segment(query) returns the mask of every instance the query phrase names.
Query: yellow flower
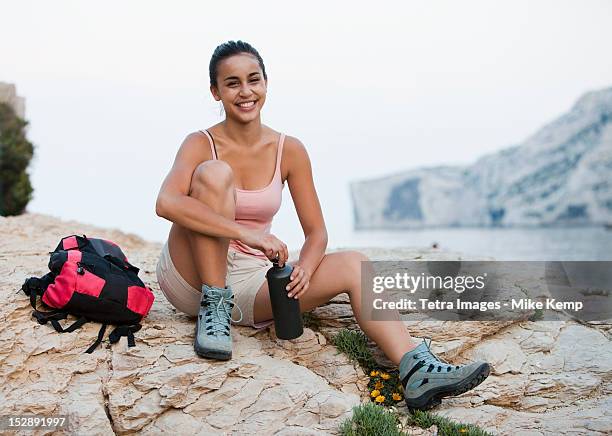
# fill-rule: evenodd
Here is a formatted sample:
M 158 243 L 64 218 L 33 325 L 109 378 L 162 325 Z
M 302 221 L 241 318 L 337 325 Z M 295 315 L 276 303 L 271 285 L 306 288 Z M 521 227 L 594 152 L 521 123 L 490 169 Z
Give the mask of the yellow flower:
M 377 388 L 378 390 L 382 389 L 383 385 L 383 383 L 379 381 L 377 381 L 374 386 L 376 390 Z
M 383 380 L 388 380 L 390 377 L 390 375 L 386 373 L 382 373 L 381 376 L 381 378 L 385 379 Z
M 375 398 L 375 401 L 379 403 L 383 403 L 385 401 L 385 397 L 382 395 L 380 395 Z
M 380 395 L 380 391 L 378 390 L 374 390 L 371 392 L 371 396 L 374 397 L 374 398 L 379 396 Z
M 374 377 L 378 375 L 379 373 L 378 371 L 372 370 L 370 374 L 371 377 Z
M 461 432 L 459 433 L 466 433 L 469 431 L 465 428 L 461 428 L 459 431 Z
M 402 396 L 398 393 L 393 393 L 392 396 L 394 401 L 400 401 L 402 398 Z

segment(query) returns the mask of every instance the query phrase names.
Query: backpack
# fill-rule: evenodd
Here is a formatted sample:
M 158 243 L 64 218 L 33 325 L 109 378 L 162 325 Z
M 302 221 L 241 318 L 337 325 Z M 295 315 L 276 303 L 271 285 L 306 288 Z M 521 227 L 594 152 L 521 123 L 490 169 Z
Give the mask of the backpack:
M 55 330 L 60 333 L 72 332 L 87 322 L 92 321 L 102 323 L 97 339 L 84 353 L 92 353 L 102 341 L 108 324 L 112 324 L 117 326 L 109 335 L 109 343 L 114 344 L 123 336 L 128 336 L 128 347 L 135 346 L 134 335 L 141 327 L 140 322 L 148 313 L 154 301 L 154 294 L 138 277 L 139 268 L 131 265 L 119 246 L 111 241 L 83 236 L 73 235 L 63 238 L 53 252 L 49 252 L 50 258 L 48 265 L 50 272 L 39 278 L 33 277 L 27 279 L 21 289 L 27 295 L 34 310 L 31 315 L 42 325 L 50 321 Z M 79 317 L 70 327 L 61 327 L 59 320 L 66 319 L 68 314 Z M 56 310 L 44 312 L 36 309 L 36 298 L 41 297 L 42 306 Z

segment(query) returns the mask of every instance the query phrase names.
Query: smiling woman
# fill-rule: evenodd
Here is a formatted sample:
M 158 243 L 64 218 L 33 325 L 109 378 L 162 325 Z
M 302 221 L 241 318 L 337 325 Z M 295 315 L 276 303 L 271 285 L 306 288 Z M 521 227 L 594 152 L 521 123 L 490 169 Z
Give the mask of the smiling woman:
M 284 182 L 288 184 L 305 237 L 298 261 L 291 265 L 293 269 L 287 289 L 288 295 L 299 300 L 301 311 L 309 311 L 341 293 L 348 293 L 354 314 L 361 328 L 400 369 L 406 391 L 406 401 L 409 407 L 429 408 L 443 396 L 456 395 L 474 387 L 489 374 L 489 365 L 481 362 L 463 366 L 444 365 L 423 344 L 417 346 L 401 321 L 374 321 L 370 315 L 372 308 L 362 311 L 361 267 L 367 257 L 356 251 L 341 251 L 326 255 L 327 232 L 313 179 L 310 159 L 304 145 L 296 138 L 288 136 L 262 124 L 261 111 L 266 100 L 268 79 L 262 58 L 252 46 L 242 41 L 230 41 L 217 47 L 210 61 L 210 90 L 214 99 L 221 102 L 226 114 L 223 121 L 207 129 L 189 134 L 179 149 L 173 165 L 162 186 L 157 199 L 156 212 L 173 223 L 157 267 L 157 278 L 166 298 L 180 311 L 196 317 L 194 347 L 197 354 L 204 357 L 230 359 L 232 350 L 230 321 L 255 327 L 268 326 L 273 316 L 265 274 L 277 257 L 281 267 L 288 259 L 288 247 L 270 232 L 272 219 L 280 207 Z M 429 374 L 435 366 L 439 367 L 436 375 Z
M 227 100 L 232 101 L 234 105 L 242 112 L 247 113 L 251 112 L 255 113 L 259 107 L 259 111 L 265 101 L 267 82 L 267 76 L 263 60 L 257 51 L 250 45 L 241 41 L 239 41 L 234 44 L 229 43 L 219 46 L 213 54 L 209 66 L 209 71 L 211 91 L 216 101 L 222 101 L 221 97 L 215 90 L 219 91 L 218 82 L 218 74 L 219 64 L 232 55 L 243 55 L 248 54 L 248 56 L 237 56 L 233 63 L 241 70 L 249 71 L 246 77 L 246 81 L 250 86 L 252 93 L 248 100 L 241 97 L 240 92 L 241 78 L 237 75 L 231 74 L 222 78 L 222 88 L 227 88 Z M 224 108 L 227 114 L 227 107 Z

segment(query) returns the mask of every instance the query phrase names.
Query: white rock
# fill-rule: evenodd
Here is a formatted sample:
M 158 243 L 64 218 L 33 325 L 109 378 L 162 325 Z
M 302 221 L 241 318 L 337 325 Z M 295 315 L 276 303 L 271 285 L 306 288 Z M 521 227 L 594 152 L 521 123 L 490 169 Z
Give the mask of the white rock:
M 523 365 L 526 361 L 526 357 L 522 350 L 518 344 L 507 339 L 493 339 L 475 346 L 469 355 L 474 360 L 481 360 L 491 363 L 493 374 L 499 375 L 507 373 L 511 373 L 516 374 L 520 372 Z

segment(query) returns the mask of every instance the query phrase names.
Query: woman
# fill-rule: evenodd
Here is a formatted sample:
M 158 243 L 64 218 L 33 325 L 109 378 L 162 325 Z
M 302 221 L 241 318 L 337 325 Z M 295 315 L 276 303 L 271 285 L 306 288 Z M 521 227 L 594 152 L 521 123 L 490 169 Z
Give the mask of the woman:
M 215 100 L 222 103 L 226 115 L 224 120 L 206 130 L 190 133 L 181 145 L 171 170 L 164 181 L 156 203 L 156 213 L 173 223 L 157 267 L 158 282 L 166 297 L 178 310 L 196 317 L 195 350 L 199 356 L 221 359 L 231 359 L 230 322 L 257 327 L 268 326 L 273 318 L 265 274 L 271 265 L 270 259 L 278 257 L 281 267 L 288 259 L 288 247 L 270 232 L 272 218 L 279 209 L 284 183 L 288 184 L 305 236 L 299 259 L 292 264 L 293 270 L 287 291 L 290 296 L 300 300 L 301 311 L 309 311 L 343 292 L 348 292 L 355 316 L 361 328 L 400 369 L 407 405 L 412 408 L 427 408 L 438 403 L 441 397 L 462 393 L 482 382 L 489 372 L 488 364 L 480 362 L 464 366 L 446 365 L 431 353 L 426 343 L 415 344 L 401 321 L 372 321 L 361 314 L 361 262 L 369 259 L 355 250 L 326 254 L 327 232 L 313 181 L 310 161 L 305 146 L 296 138 L 282 134 L 261 123 L 260 112 L 266 100 L 267 76 L 262 58 L 252 46 L 241 41 L 230 41 L 217 47 L 210 61 L 210 90 Z

